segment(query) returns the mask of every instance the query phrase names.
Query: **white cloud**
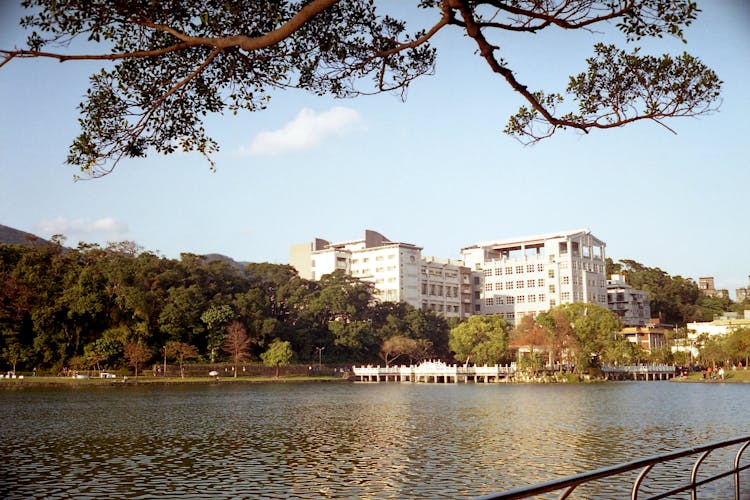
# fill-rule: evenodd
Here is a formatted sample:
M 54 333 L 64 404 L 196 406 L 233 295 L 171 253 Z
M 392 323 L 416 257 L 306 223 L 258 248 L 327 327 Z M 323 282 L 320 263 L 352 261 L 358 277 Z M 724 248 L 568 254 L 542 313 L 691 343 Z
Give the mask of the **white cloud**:
M 361 115 L 356 111 L 347 107 L 336 106 L 326 111 L 318 113 L 308 108 L 303 108 L 293 120 L 279 130 L 261 132 L 254 137 L 248 146 L 241 147 L 238 152 L 241 155 L 270 155 L 302 150 L 312 149 L 327 139 L 333 136 L 339 136 L 354 128 L 361 128 Z
M 39 230 L 46 235 L 50 236 L 57 234 L 61 234 L 67 237 L 69 241 L 80 239 L 89 242 L 93 240 L 122 240 L 129 230 L 127 224 L 110 217 L 106 217 L 94 220 L 86 219 L 69 219 L 61 216 L 55 217 L 57 218 L 44 220 L 38 225 Z

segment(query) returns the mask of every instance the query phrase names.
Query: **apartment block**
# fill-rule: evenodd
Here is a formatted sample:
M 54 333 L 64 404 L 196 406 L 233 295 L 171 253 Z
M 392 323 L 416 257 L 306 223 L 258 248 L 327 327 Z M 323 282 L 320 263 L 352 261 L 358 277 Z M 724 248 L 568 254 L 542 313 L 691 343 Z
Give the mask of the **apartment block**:
M 618 315 L 624 327 L 637 327 L 649 324 L 650 316 L 650 309 L 649 292 L 642 290 L 638 290 L 627 284 L 624 276 L 617 274 L 613 274 L 607 282 L 607 304 L 608 308 Z
M 309 243 L 295 245 L 290 248 L 290 264 L 296 268 L 301 277 L 312 280 L 318 280 L 324 275 L 338 270 L 367 282 L 373 283 L 378 300 L 401 302 L 448 317 L 467 317 L 473 310 L 471 283 L 471 273 L 457 261 L 432 257 L 423 258 L 421 254 L 422 248 L 412 244 L 392 241 L 376 231 L 366 230 L 363 239 L 334 243 L 318 238 Z
M 605 271 L 605 243 L 592 235 L 588 229 L 578 230 L 502 240 L 474 245 L 461 250 L 462 259 L 465 266 L 480 273 L 482 281 L 479 299 L 475 304 L 475 314 L 497 314 L 514 323 L 525 315 L 536 315 L 560 304 L 579 302 L 593 303 L 603 307 L 607 307 L 607 285 Z

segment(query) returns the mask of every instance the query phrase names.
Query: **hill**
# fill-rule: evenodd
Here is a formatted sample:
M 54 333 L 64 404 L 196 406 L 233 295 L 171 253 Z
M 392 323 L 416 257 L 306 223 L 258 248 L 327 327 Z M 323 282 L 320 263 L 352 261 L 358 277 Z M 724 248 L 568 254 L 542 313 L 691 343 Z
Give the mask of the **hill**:
M 0 224 L 0 244 L 18 244 L 27 246 L 31 246 L 39 244 L 50 244 L 49 241 L 30 233 L 22 231 Z

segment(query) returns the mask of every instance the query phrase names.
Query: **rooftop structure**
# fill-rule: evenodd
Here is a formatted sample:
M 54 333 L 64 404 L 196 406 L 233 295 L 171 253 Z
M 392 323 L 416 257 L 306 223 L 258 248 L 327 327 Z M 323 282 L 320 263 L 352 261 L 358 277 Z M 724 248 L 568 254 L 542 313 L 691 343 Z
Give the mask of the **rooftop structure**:
M 607 307 L 619 316 L 621 321 L 625 327 L 634 327 L 647 325 L 650 318 L 650 311 L 649 292 L 635 289 L 626 283 L 626 279 L 623 275 L 613 274 L 607 282 Z
M 699 288 L 703 294 L 712 297 L 729 298 L 729 294 L 727 289 L 716 289 L 714 285 L 714 277 L 699 277 Z

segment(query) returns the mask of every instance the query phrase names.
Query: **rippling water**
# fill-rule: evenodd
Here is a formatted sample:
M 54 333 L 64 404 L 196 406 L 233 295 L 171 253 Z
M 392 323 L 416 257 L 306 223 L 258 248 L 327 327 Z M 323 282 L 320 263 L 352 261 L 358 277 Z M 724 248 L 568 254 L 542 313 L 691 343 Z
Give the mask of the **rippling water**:
M 0 497 L 7 498 L 434 498 L 470 497 L 513 488 L 686 447 L 750 434 L 750 385 L 636 382 L 583 385 L 282 384 L 258 385 L 152 386 L 69 389 L 36 389 L 0 392 L 3 415 L 0 425 Z M 581 491 L 579 498 L 623 498 L 630 485 L 601 485 Z M 724 468 L 732 462 L 726 457 L 720 457 Z M 647 490 L 659 487 L 657 483 L 645 485 Z

